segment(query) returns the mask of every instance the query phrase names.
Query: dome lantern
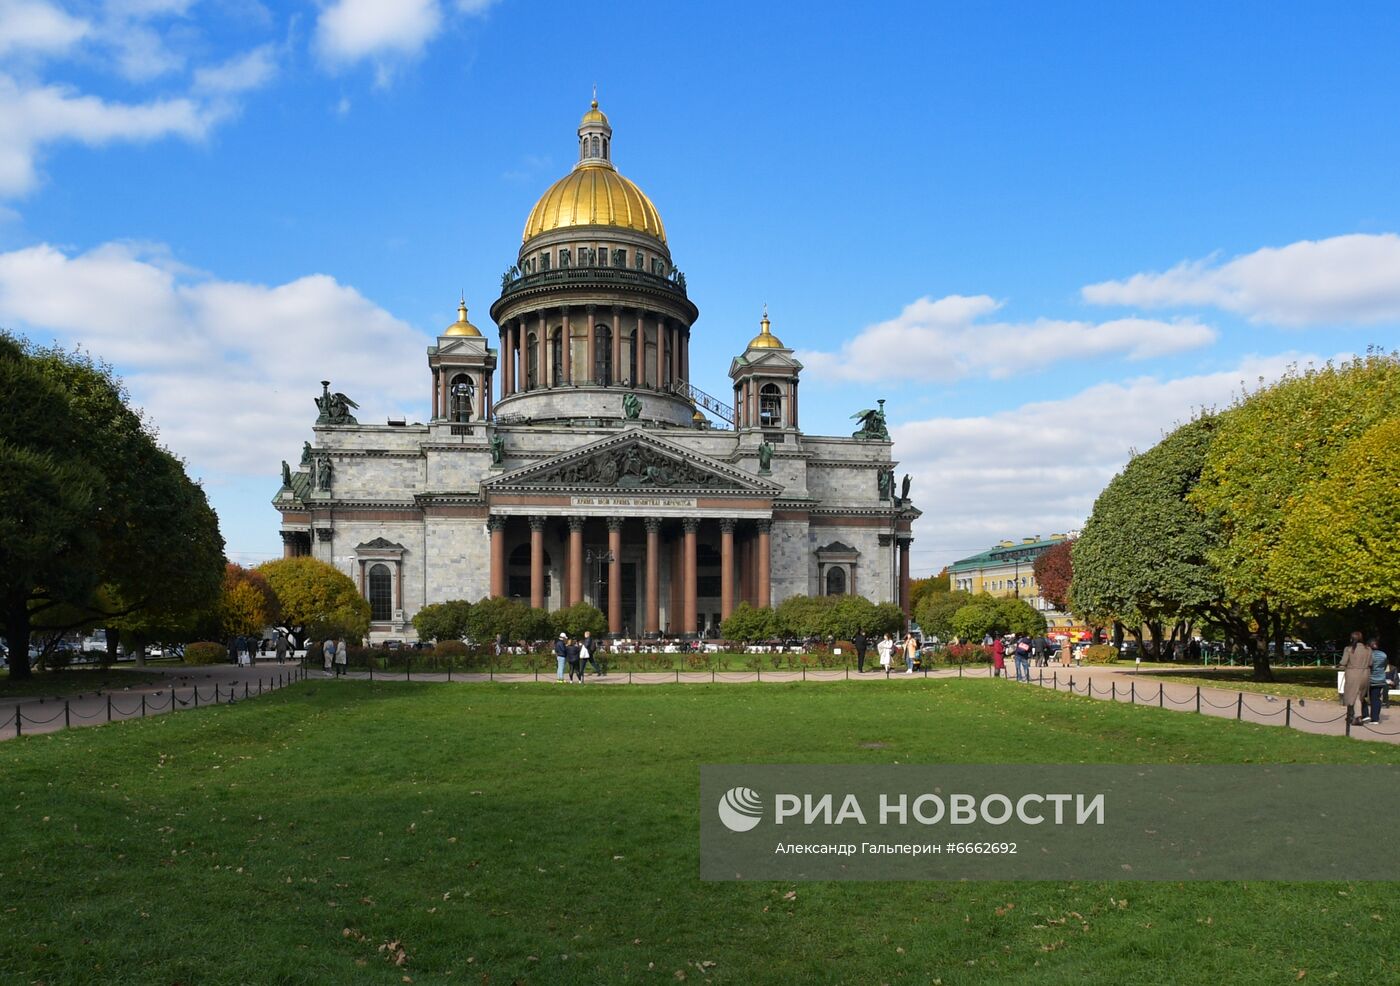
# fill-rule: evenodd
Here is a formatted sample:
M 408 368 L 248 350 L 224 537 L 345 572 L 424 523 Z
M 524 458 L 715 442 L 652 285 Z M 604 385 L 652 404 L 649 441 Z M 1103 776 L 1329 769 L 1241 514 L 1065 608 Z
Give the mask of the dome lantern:
M 770 321 L 765 303 L 761 323 L 761 331 L 748 344 L 748 349 L 781 349 L 785 348 L 780 339 L 771 333 Z
M 579 160 L 575 167 L 596 166 L 612 167 L 610 149 L 612 129 L 606 115 L 599 110 L 595 87 L 590 109 L 582 117 L 578 130 L 580 144 Z
M 457 321 L 448 326 L 443 332 L 443 336 L 481 337 L 482 334 L 479 329 L 468 321 L 467 314 L 467 307 L 463 296 L 459 304 Z

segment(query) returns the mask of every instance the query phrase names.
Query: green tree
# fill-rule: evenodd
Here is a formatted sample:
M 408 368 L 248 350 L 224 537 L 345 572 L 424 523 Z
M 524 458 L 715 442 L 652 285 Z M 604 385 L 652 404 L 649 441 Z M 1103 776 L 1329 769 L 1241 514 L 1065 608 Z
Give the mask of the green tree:
M 328 563 L 308 556 L 274 560 L 260 565 L 257 570 L 266 580 L 278 600 L 283 619 L 290 624 L 303 626 L 309 639 L 321 640 L 330 637 L 343 637 L 351 641 L 362 641 L 368 632 L 371 613 L 368 601 L 363 598 L 350 578 Z
M 1373 426 L 1340 450 L 1324 477 L 1313 484 L 1297 499 L 1286 519 L 1278 547 L 1270 559 L 1269 580 L 1290 605 L 1311 617 L 1333 610 L 1377 608 L 1400 613 L 1400 485 L 1400 408 L 1395 408 L 1396 416 Z
M 933 593 L 950 591 L 951 581 L 947 567 L 937 575 L 922 579 L 911 580 L 909 595 L 911 611 L 916 613 L 920 604 L 926 597 Z
M 1287 560 L 1280 558 L 1293 547 L 1283 536 L 1293 507 L 1308 496 L 1309 487 L 1331 474 L 1336 455 L 1373 427 L 1400 414 L 1400 356 L 1374 353 L 1354 360 L 1290 375 L 1279 383 L 1245 397 L 1223 414 L 1190 499 L 1220 533 L 1207 552 L 1219 580 L 1225 613 L 1217 622 L 1232 625 L 1237 641 L 1248 648 L 1258 678 L 1271 678 L 1267 644 L 1280 648 L 1294 616 Z
M 1220 618 L 1241 616 L 1230 612 L 1223 599 L 1221 581 L 1208 555 L 1219 539 L 1218 528 L 1189 501 L 1220 422 L 1216 416 L 1205 415 L 1176 429 L 1150 450 L 1133 457 L 1096 500 L 1091 516 L 1070 551 L 1073 574 L 1069 600 L 1077 615 L 1095 625 L 1122 623 L 1148 652 L 1160 658 L 1164 642 L 1170 644 L 1188 634 L 1192 619 L 1209 612 Z
M 897 635 L 902 633 L 905 628 L 906 619 L 903 611 L 898 604 L 890 602 L 875 604 L 873 612 L 873 626 L 871 630 L 874 635 L 882 635 L 888 633 Z
M 817 597 L 798 595 L 788 597 L 774 610 L 773 629 L 774 634 L 786 637 L 801 638 L 826 635 L 825 621 L 827 613 L 833 601 L 831 597 Z
M 860 595 L 846 595 L 835 598 L 826 610 L 823 626 L 823 634 L 838 640 L 850 640 L 860 631 L 864 631 L 867 635 L 874 633 L 879 617 L 875 606 L 871 601 Z
M 761 608 L 751 606 L 746 602 L 741 602 L 733 610 L 730 617 L 722 622 L 721 631 L 726 640 L 746 643 L 766 639 L 772 635 L 773 610 L 767 607 Z
M 549 627 L 555 637 L 560 631 L 574 638 L 581 638 L 585 631 L 591 632 L 595 638 L 602 638 L 607 632 L 607 618 L 598 608 L 586 602 L 580 602 L 553 612 L 549 618 Z
M 969 593 L 958 590 L 949 592 L 936 591 L 926 594 L 914 611 L 916 619 L 925 636 L 934 637 L 946 642 L 958 635 L 953 626 L 953 617 L 957 610 L 966 605 L 972 600 L 973 596 Z
M 412 621 L 419 638 L 424 641 L 459 641 L 469 636 L 471 604 L 465 600 L 452 600 L 443 602 L 425 605 L 413 616 Z
M 1007 633 L 1032 637 L 1044 635 L 1047 629 L 1047 625 L 1044 615 L 1026 601 L 1015 597 L 1004 597 L 998 600 L 997 608 L 998 612 L 997 633 Z
M 493 641 L 500 637 L 507 641 L 539 641 L 556 635 L 559 631 L 553 629 L 553 621 L 550 613 L 543 609 L 535 609 L 522 602 L 502 597 L 485 597 L 471 606 L 467 619 L 469 635 L 474 641 L 483 644 Z
M 214 611 L 223 578 L 223 545 L 216 518 L 201 488 L 188 479 L 182 463 L 159 445 L 110 368 L 82 354 L 32 347 L 0 334 L 0 468 L 6 472 L 6 489 L 0 496 L 0 530 L 6 534 L 0 556 L 0 621 L 11 644 L 13 677 L 28 676 L 27 646 L 33 620 L 60 630 L 53 617 L 65 612 L 71 627 L 193 624 L 196 615 Z
M 1004 620 L 1005 613 L 995 598 L 985 594 L 978 594 L 972 600 L 961 607 L 952 615 L 951 624 L 955 636 L 966 641 L 980 642 L 988 634 L 996 635 L 1005 632 Z

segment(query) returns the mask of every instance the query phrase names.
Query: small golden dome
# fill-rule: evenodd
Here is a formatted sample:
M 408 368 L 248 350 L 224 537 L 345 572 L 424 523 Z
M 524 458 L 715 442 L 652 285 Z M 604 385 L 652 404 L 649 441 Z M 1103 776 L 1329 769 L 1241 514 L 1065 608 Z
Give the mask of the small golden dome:
M 482 337 L 482 334 L 479 329 L 468 321 L 467 314 L 467 308 L 463 299 L 459 304 L 459 313 L 457 321 L 448 326 L 443 332 L 444 336 Z
M 611 129 L 609 121 L 607 117 L 598 107 L 599 105 L 595 97 L 591 103 L 591 108 L 583 115 L 580 125 L 580 129 L 593 125 L 599 125 Z
M 748 349 L 780 349 L 785 348 L 780 339 L 772 334 L 770 328 L 770 323 L 765 305 L 764 312 L 761 322 L 761 331 L 748 344 Z
M 692 421 L 697 424 L 705 423 L 707 419 L 704 414 L 697 408 L 696 408 L 692 416 Z
M 665 231 L 659 212 L 647 196 L 632 182 L 618 173 L 610 163 L 586 161 L 551 186 L 532 209 L 525 225 L 522 242 L 555 229 L 580 226 L 608 226 L 641 232 L 666 243 Z

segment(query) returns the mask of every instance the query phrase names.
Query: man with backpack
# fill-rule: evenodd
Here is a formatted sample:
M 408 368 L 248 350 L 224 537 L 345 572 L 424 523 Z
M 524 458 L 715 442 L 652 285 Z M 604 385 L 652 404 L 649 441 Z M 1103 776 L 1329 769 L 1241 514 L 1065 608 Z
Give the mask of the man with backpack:
M 1031 678 L 1030 673 L 1031 641 L 1026 635 L 1022 635 L 1017 638 L 1014 649 L 1016 680 L 1029 682 Z

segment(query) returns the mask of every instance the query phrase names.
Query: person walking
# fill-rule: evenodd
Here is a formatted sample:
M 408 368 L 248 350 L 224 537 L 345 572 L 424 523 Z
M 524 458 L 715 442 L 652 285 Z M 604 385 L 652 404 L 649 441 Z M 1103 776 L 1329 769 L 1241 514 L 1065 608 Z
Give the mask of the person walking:
M 324 671 L 326 676 L 329 677 L 333 674 L 333 666 L 336 650 L 335 640 L 328 636 L 322 646 Z
M 591 663 L 597 676 L 601 674 L 598 657 L 596 651 L 596 644 L 591 635 L 591 631 L 585 630 L 580 646 L 580 678 L 582 678 L 586 664 Z
M 336 642 L 335 649 L 335 676 L 339 677 L 347 674 L 348 670 L 348 649 L 346 640 L 342 637 Z
M 879 658 L 880 664 L 887 674 L 890 670 L 894 648 L 894 643 L 891 634 L 886 633 L 877 645 L 877 651 Z
M 1339 667 L 1343 672 L 1343 702 L 1346 708 L 1346 719 L 1348 723 L 1355 723 L 1355 707 L 1362 694 L 1369 687 L 1372 665 L 1372 651 L 1366 644 L 1360 631 L 1353 631 L 1350 637 L 1350 642 L 1343 652 Z
M 865 657 L 869 642 L 863 630 L 858 630 L 852 640 L 853 645 L 856 651 L 858 666 L 858 673 L 863 673 Z
M 584 683 L 581 665 L 581 644 L 570 637 L 566 646 L 566 656 L 571 682 Z
M 999 636 L 994 641 L 992 645 L 992 654 L 994 677 L 1004 677 L 1005 669 L 1005 643 Z
M 563 683 L 565 679 L 565 670 L 568 648 L 567 633 L 561 632 L 554 644 L 554 651 L 557 661 L 557 674 L 556 683 Z
M 281 631 L 277 631 L 275 647 L 274 652 L 276 661 L 278 665 L 284 665 L 287 654 L 287 643 L 286 636 Z
M 912 633 L 907 633 L 903 645 L 903 649 L 906 662 L 906 674 L 911 675 L 914 673 L 914 668 L 915 660 L 918 655 L 918 642 Z
M 1387 686 L 1388 656 L 1380 647 L 1378 637 L 1372 637 L 1367 641 L 1371 651 L 1371 671 L 1369 683 L 1369 702 L 1363 700 L 1361 722 L 1379 723 L 1381 719 L 1381 709 Z
M 1026 635 L 1022 635 L 1017 638 L 1014 648 L 1014 654 L 1016 677 L 1018 682 L 1031 680 L 1030 671 L 1031 641 Z

